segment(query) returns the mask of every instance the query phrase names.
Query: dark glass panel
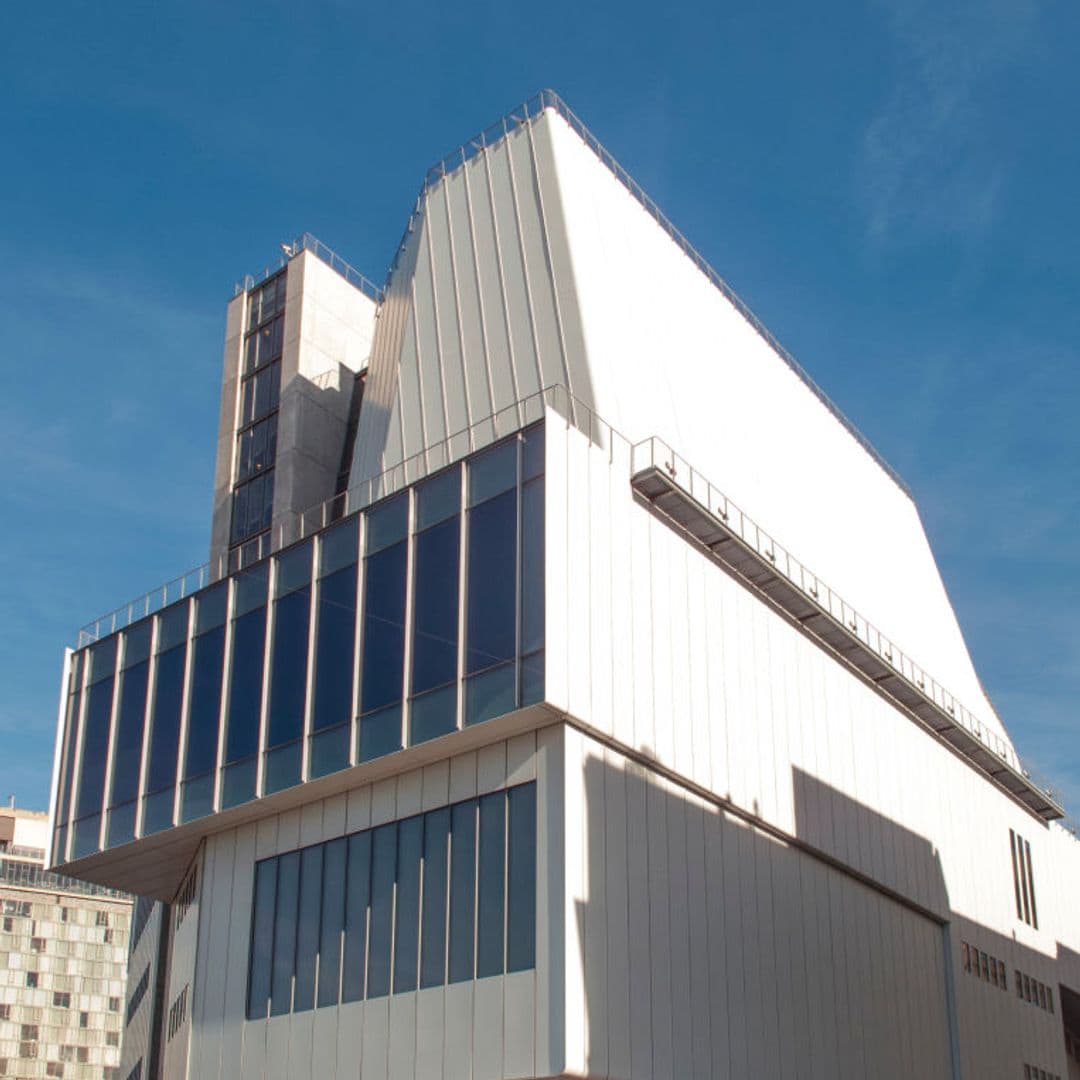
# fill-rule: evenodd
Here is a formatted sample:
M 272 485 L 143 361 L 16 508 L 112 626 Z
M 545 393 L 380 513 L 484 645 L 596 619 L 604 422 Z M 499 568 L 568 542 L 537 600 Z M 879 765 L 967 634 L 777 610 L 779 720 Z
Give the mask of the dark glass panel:
M 397 823 L 391 823 L 372 830 L 371 887 L 367 998 L 387 995 L 390 990 L 391 958 L 397 830 Z
M 265 608 L 254 608 L 234 620 L 226 735 L 225 762 L 232 762 L 256 753 L 258 747 L 260 711 L 262 692 L 265 633 Z
M 474 931 L 476 852 L 476 824 L 477 804 L 475 800 L 455 805 L 451 809 L 451 850 L 449 940 L 449 982 L 469 980 L 474 977 Z
M 264 605 L 267 600 L 267 590 L 269 574 L 269 565 L 264 562 L 236 575 L 234 581 L 233 617 L 236 618 Z
M 155 646 L 155 653 L 160 654 L 187 643 L 189 620 L 189 605 L 186 601 L 164 610 L 158 615 L 158 630 Z
M 249 970 L 247 1015 L 249 1019 L 266 1017 L 270 995 L 273 951 L 277 863 L 277 859 L 266 859 L 256 864 Z
M 291 852 L 277 858 L 278 871 L 271 988 L 271 1015 L 281 1015 L 290 1011 L 292 1002 L 292 990 L 296 953 L 296 925 L 299 888 L 300 852 Z
M 307 542 L 292 548 L 278 556 L 276 563 L 274 596 L 279 599 L 296 590 L 310 584 L 312 565 L 312 544 Z
M 79 858 L 97 852 L 100 848 L 99 836 L 101 824 L 101 813 L 96 813 L 75 821 L 73 829 L 72 858 Z
M 88 683 L 93 684 L 113 675 L 115 667 L 118 636 L 113 636 L 102 641 L 91 647 L 89 651 L 89 664 Z
M 421 988 L 441 985 L 445 982 L 446 968 L 446 930 L 448 851 L 450 820 L 449 807 L 427 813 L 424 818 L 424 861 L 423 884 L 422 943 L 420 982 Z
M 303 733 L 306 692 L 307 662 L 310 610 L 310 585 L 302 585 L 274 603 L 274 626 L 272 642 L 268 713 L 267 746 L 272 748 L 300 737 Z
M 367 930 L 370 901 L 371 833 L 366 831 L 348 837 L 348 848 L 345 929 L 342 977 L 342 1002 L 348 1002 L 364 998 L 367 948 Z
M 423 839 L 423 816 L 415 816 L 398 822 L 398 838 L 394 935 L 393 990 L 396 993 L 415 991 L 417 987 L 419 952 L 420 874 Z
M 194 634 L 201 635 L 225 623 L 227 615 L 227 603 L 228 597 L 227 586 L 224 582 L 198 594 L 196 601 L 195 624 Z
M 364 762 L 401 749 L 402 744 L 401 723 L 401 708 L 399 704 L 386 709 L 362 717 L 359 723 L 358 745 L 358 760 Z
M 61 776 L 58 800 L 58 823 L 62 826 L 68 822 L 71 806 L 71 796 L 75 781 L 74 773 L 76 752 L 78 745 L 78 729 L 82 699 L 81 680 L 82 669 L 81 654 L 77 654 L 69 682 L 71 689 L 69 696 L 65 730 L 64 762 Z M 63 852 L 62 846 L 58 846 L 58 852 Z
M 213 811 L 214 783 L 214 773 L 207 773 L 200 776 L 186 780 L 182 786 L 181 819 L 184 823 L 209 814 Z
M 106 828 L 106 847 L 113 847 L 133 840 L 135 836 L 137 802 L 133 800 L 126 803 L 114 806 L 109 810 Z
M 410 745 L 414 745 L 456 730 L 457 685 L 455 683 L 441 689 L 435 690 L 413 699 L 410 704 Z
M 194 638 L 193 647 L 191 689 L 184 771 L 184 779 L 190 779 L 202 775 L 213 769 L 216 761 L 223 672 L 225 631 L 223 626 L 217 625 Z
M 503 791 L 481 797 L 479 801 L 479 862 L 477 912 L 477 977 L 501 974 L 504 970 L 505 815 L 506 797 Z
M 359 515 L 355 515 L 325 531 L 320 538 L 319 575 L 324 576 L 330 575 L 358 561 L 359 553 L 358 549 Z
M 147 836 L 172 826 L 174 817 L 174 789 L 169 787 L 155 793 L 147 795 L 144 800 L 142 835 Z
M 365 559 L 365 593 L 363 659 L 361 673 L 362 711 L 367 712 L 400 700 L 402 695 L 406 574 L 406 545 L 402 541 Z
M 544 700 L 545 690 L 544 652 L 540 651 L 522 659 L 521 702 L 522 706 L 530 705 Z
M 135 799 L 138 791 L 149 668 L 149 661 L 145 659 L 121 672 L 119 684 L 119 698 L 110 799 L 110 805 L 115 806 Z
M 75 817 L 81 818 L 91 814 L 98 814 L 102 806 L 114 680 L 111 676 L 90 686 L 87 692 L 87 703 L 84 724 L 83 742 Z
M 432 476 L 416 486 L 416 530 L 421 531 L 459 513 L 461 501 L 461 475 L 457 466 Z
M 150 793 L 158 792 L 175 784 L 186 653 L 186 647 L 180 645 L 158 654 L 151 711 L 146 790 Z
M 150 653 L 152 626 L 152 620 L 146 620 L 128 629 L 124 634 L 124 646 L 122 654 L 121 670 L 130 668 L 141 662 L 149 659 Z
M 544 509 L 544 482 L 542 478 L 525 485 L 522 496 L 522 554 L 521 565 L 522 585 L 521 590 L 522 618 L 520 650 L 525 654 L 544 648 L 545 628 L 544 568 L 545 564 Z
M 299 783 L 301 778 L 302 756 L 302 740 L 298 739 L 290 743 L 285 744 L 266 753 L 263 789 L 263 794 L 267 795 Z
M 404 539 L 408 528 L 408 493 L 404 492 L 370 509 L 366 515 L 366 534 L 365 553 L 370 556 L 383 549 Z
M 525 970 L 535 966 L 536 909 L 536 784 L 532 783 L 510 788 L 507 793 L 508 811 L 507 929 L 506 964 L 507 971 Z
M 354 562 L 321 579 L 318 588 L 314 690 L 312 726 L 316 731 L 351 719 L 352 705 L 356 612 L 357 567 Z
M 536 424 L 525 430 L 522 434 L 522 476 L 523 482 L 544 474 L 544 458 L 545 430 L 543 424 Z
M 317 1007 L 336 1005 L 339 1000 L 339 984 L 341 972 L 341 951 L 345 912 L 347 840 L 343 837 L 328 842 L 324 847 L 317 999 Z
M 333 728 L 326 729 L 315 734 L 310 739 L 309 773 L 311 780 L 326 775 L 349 766 L 349 748 L 350 724 L 345 723 Z
M 472 507 L 495 495 L 516 487 L 517 481 L 517 436 L 490 448 L 469 460 L 469 505 Z
M 223 778 L 221 800 L 221 808 L 225 809 L 249 801 L 255 797 L 257 778 L 257 757 L 252 755 L 227 765 L 223 771 Z
M 515 676 L 513 662 L 486 671 L 467 680 L 465 688 L 465 724 L 469 725 L 485 721 L 512 711 L 515 707 Z
M 316 973 L 316 960 L 320 938 L 320 919 L 324 849 L 322 845 L 313 845 L 301 851 L 300 888 L 296 942 L 295 984 L 293 1010 L 301 1012 L 315 1007 Z
M 516 646 L 516 569 L 517 493 L 512 489 L 470 511 L 468 557 L 468 589 L 466 655 L 466 671 L 472 673 L 513 658 Z
M 417 694 L 455 680 L 457 671 L 458 639 L 458 591 L 460 535 L 459 518 L 453 517 L 420 533 L 415 539 L 413 653 L 411 692 Z

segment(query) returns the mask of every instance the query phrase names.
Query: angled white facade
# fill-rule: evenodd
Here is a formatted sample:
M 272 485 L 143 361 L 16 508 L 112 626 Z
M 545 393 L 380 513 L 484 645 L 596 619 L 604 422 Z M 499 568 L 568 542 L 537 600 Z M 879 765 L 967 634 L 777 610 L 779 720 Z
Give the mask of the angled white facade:
M 229 308 L 211 562 L 204 572 L 87 628 L 71 661 L 57 751 L 53 860 L 67 872 L 162 900 L 151 958 L 160 1003 L 125 1050 L 124 1064 L 166 1077 L 1018 1077 L 1080 1077 L 1080 844 L 1058 822 L 1064 810 L 1029 777 L 980 684 L 910 494 L 900 479 L 555 96 L 544 92 L 428 172 L 383 290 L 376 289 L 309 238 L 291 248 L 279 269 L 244 283 Z

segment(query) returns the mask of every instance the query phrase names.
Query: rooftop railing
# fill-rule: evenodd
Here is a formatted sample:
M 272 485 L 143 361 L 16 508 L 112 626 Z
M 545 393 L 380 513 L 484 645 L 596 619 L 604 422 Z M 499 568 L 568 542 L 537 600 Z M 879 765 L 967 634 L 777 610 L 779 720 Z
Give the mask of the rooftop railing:
M 327 527 L 331 523 L 360 510 L 542 418 L 546 407 L 591 429 L 599 421 L 585 404 L 574 398 L 562 384 L 547 387 L 484 418 L 413 455 L 373 477 L 302 512 L 289 512 L 268 530 L 218 559 L 198 566 L 84 625 L 77 633 L 77 649 L 124 628 L 184 598 L 201 589 Z
M 234 284 L 234 297 L 257 287 L 286 266 L 290 260 L 302 251 L 310 251 L 377 304 L 382 304 L 383 291 L 320 240 L 306 232 L 290 243 L 282 245 L 282 253 L 276 261 L 266 266 L 256 274 L 247 275 Z

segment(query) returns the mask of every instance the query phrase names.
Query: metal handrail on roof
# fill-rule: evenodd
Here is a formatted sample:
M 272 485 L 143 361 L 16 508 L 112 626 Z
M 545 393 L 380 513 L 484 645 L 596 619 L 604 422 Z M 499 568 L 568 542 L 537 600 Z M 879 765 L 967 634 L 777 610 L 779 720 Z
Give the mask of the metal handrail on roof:
M 544 89 L 518 106 L 438 161 L 427 170 L 420 192 L 387 275 L 385 292 L 399 263 L 408 239 L 423 211 L 423 201 L 428 190 L 462 167 L 471 159 L 501 141 L 517 128 L 534 121 L 548 108 L 559 114 L 597 157 L 723 295 L 871 457 L 909 498 L 914 498 L 909 486 L 867 438 L 830 398 L 733 289 L 698 251 L 555 91 Z
M 282 253 L 277 260 L 255 274 L 246 275 L 234 284 L 234 297 L 251 290 L 261 284 L 285 267 L 291 259 L 303 251 L 310 251 L 377 304 L 381 304 L 384 297 L 383 291 L 370 280 L 320 240 L 307 231 L 283 247 Z

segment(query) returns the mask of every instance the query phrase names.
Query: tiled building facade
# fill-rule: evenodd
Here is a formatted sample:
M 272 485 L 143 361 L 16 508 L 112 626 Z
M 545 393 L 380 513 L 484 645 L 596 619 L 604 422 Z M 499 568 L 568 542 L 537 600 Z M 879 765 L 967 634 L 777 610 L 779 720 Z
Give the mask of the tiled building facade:
M 0 1076 L 17 1078 L 48 1077 L 93 1080 L 118 1076 L 123 1028 L 131 901 L 121 894 L 44 870 L 48 830 L 48 815 L 8 810 L 0 812 Z

